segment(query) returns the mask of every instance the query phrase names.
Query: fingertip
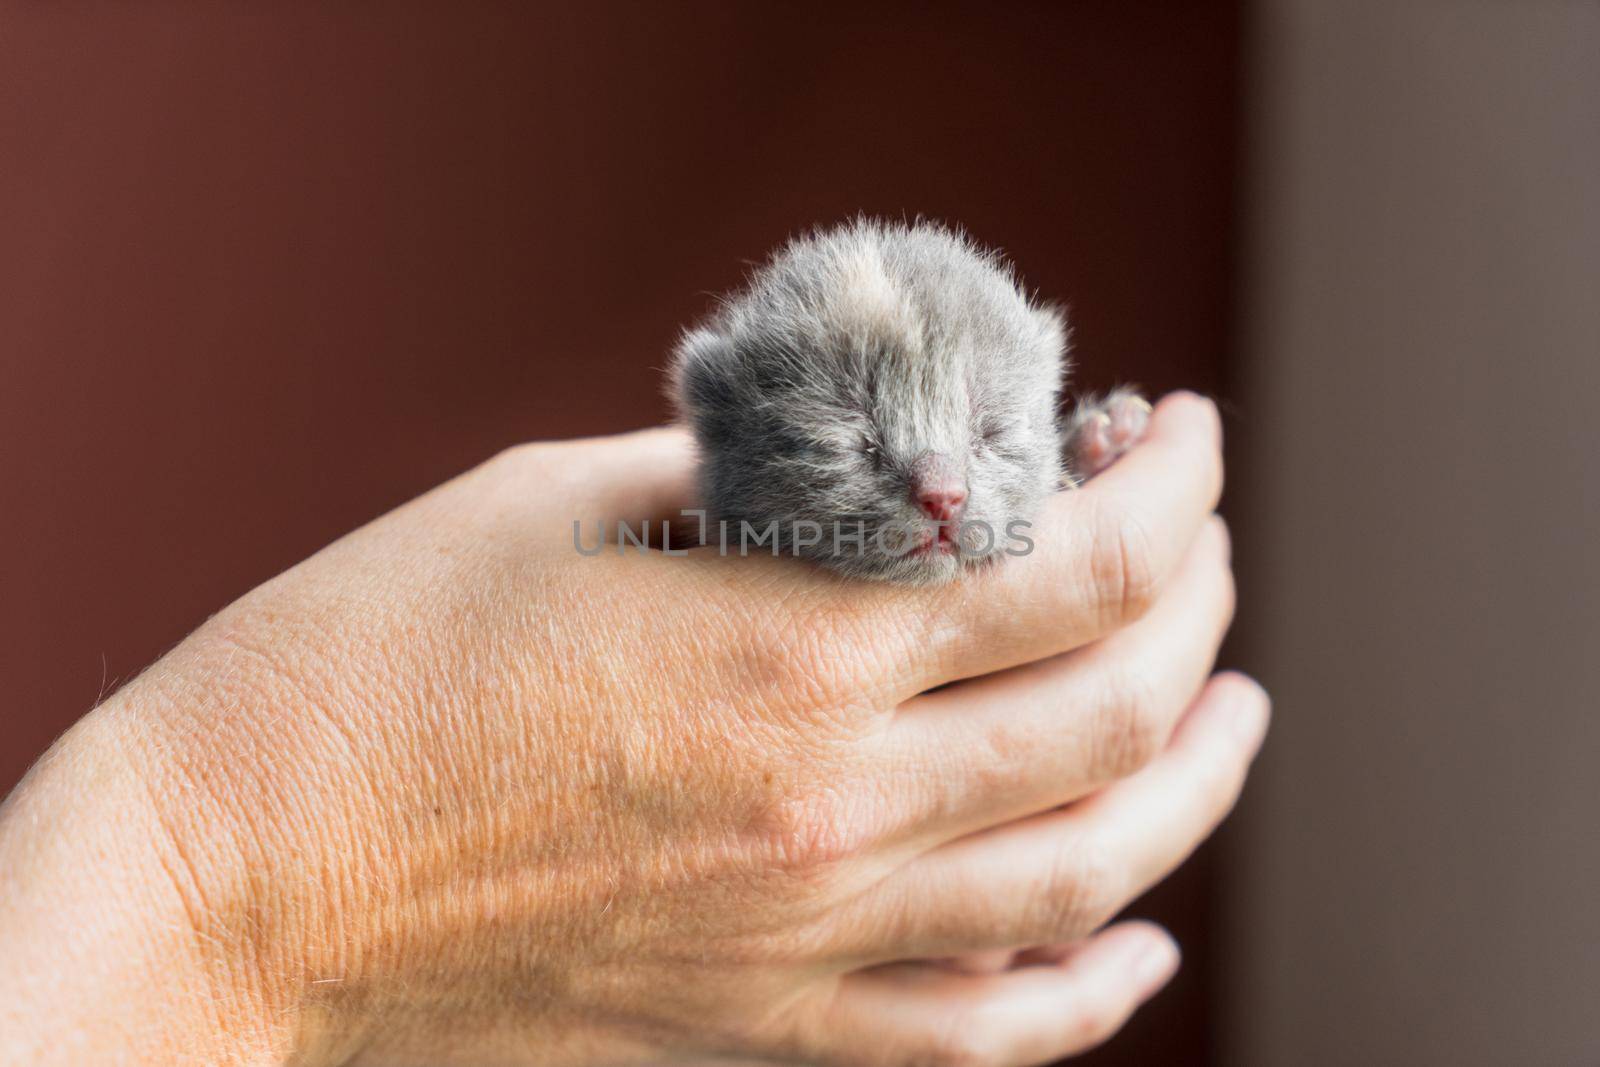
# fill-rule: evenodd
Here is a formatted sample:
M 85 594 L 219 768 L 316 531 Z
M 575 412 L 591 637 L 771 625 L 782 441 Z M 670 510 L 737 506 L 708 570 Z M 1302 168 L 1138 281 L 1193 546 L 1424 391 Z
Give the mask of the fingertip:
M 1165 929 L 1148 921 L 1132 920 L 1119 923 L 1101 932 L 1090 943 L 1101 952 L 1085 951 L 1070 958 L 1062 965 L 1064 969 L 1077 971 L 1077 979 L 1100 991 L 1103 1000 L 1100 1012 L 1086 1012 L 1081 1021 L 1081 1032 L 1074 1044 L 1081 1048 L 1091 1047 L 1103 1041 L 1118 1029 L 1132 1011 L 1152 997 L 1170 982 L 1180 966 L 1181 954 L 1178 944 Z
M 1218 673 L 1209 684 L 1204 699 L 1227 718 L 1233 734 L 1238 743 L 1252 751 L 1258 748 L 1264 738 L 1271 716 L 1271 702 L 1269 694 L 1255 679 L 1241 672 L 1229 670 Z
M 1164 927 L 1152 921 L 1143 919 L 1129 919 L 1118 922 L 1102 931 L 1096 937 L 1103 941 L 1116 943 L 1117 949 L 1130 961 L 1151 956 L 1171 959 L 1175 962 L 1179 955 L 1179 948 L 1174 938 Z
M 1081 942 L 1070 951 L 1063 951 L 1058 966 L 1100 966 L 1135 976 L 1141 988 L 1148 986 L 1152 991 L 1168 979 L 1178 966 L 1181 955 L 1177 942 L 1165 928 L 1149 920 L 1133 919 L 1119 922 L 1101 931 L 1085 942 Z
M 1211 398 L 1190 390 L 1177 390 L 1161 398 L 1153 410 L 1153 422 L 1189 425 L 1203 430 L 1212 438 L 1220 442 L 1222 430 L 1220 412 L 1216 404 Z
M 1229 669 L 1217 672 L 1211 683 L 1214 688 L 1226 691 L 1232 699 L 1253 704 L 1259 706 L 1264 714 L 1270 713 L 1271 696 L 1261 683 L 1252 676 L 1237 669 Z
M 1176 952 L 1176 944 L 1170 933 L 1162 926 L 1151 920 L 1137 918 L 1124 920 L 1107 929 L 1104 933 L 1120 932 L 1125 936 L 1136 938 L 1142 943 L 1159 942 L 1167 944 L 1172 950 Z
M 1270 695 L 1261 684 L 1252 676 L 1238 669 L 1227 669 L 1218 672 L 1214 680 L 1214 684 L 1239 691 L 1245 691 L 1253 694 L 1254 698 L 1270 703 Z
M 1147 999 L 1169 982 L 1180 966 L 1181 952 L 1175 940 L 1165 930 L 1151 924 L 1146 924 L 1147 928 L 1135 955 L 1132 966 L 1133 977 L 1141 999 Z

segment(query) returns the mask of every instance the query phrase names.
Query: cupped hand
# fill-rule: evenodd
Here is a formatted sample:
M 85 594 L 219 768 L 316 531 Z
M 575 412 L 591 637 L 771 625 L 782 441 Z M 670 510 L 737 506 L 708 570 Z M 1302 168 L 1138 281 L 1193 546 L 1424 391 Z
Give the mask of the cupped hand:
M 208 980 L 230 989 L 221 1018 L 274 1062 L 399 1064 L 627 1063 L 701 1057 L 870 1065 L 1043 1063 L 1097 1044 L 1169 978 L 1178 960 L 1169 937 L 1145 923 L 1104 924 L 1200 843 L 1232 804 L 1266 725 L 1266 698 L 1245 678 L 1210 673 L 1234 604 L 1226 533 L 1213 513 L 1221 482 L 1218 423 L 1210 404 L 1181 394 L 1158 406 L 1147 440 L 1084 489 L 1058 494 L 1030 532 L 1036 550 L 953 586 L 925 590 L 848 581 L 787 558 L 574 550 L 573 523 L 670 518 L 693 500 L 689 445 L 673 430 L 515 449 L 360 530 L 226 608 L 96 714 L 122 727 L 128 754 L 163 828 L 163 858 Z

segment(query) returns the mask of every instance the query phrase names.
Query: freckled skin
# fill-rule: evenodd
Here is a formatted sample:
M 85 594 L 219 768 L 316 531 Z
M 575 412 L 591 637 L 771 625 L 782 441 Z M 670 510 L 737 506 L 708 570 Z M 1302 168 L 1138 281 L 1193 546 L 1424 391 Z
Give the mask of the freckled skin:
M 911 226 L 860 219 L 789 241 L 676 346 L 671 373 L 673 395 L 700 448 L 702 493 L 712 516 L 763 531 L 775 521 L 783 552 L 809 539 L 805 521 L 822 527 L 817 544 L 800 544 L 798 554 L 850 575 L 915 584 L 943 583 L 1021 546 L 1010 532 L 1033 519 L 1047 495 L 1106 466 L 1142 433 L 1147 405 L 1124 390 L 1079 409 L 1064 432 L 1057 411 L 1066 365 L 1067 330 L 1060 310 L 1031 301 L 1003 259 L 950 229 L 924 221 Z M 1063 464 L 1063 438 L 1072 441 L 1072 460 Z M 962 530 L 962 550 L 942 542 Z

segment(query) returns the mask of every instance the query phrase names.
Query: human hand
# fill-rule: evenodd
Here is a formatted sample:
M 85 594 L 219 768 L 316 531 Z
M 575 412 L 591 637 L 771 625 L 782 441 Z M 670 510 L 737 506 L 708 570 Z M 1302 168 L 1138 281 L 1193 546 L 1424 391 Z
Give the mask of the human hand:
M 1211 513 L 1220 490 L 1219 430 L 1210 404 L 1180 395 L 1159 406 L 1145 441 L 1084 489 L 1057 495 L 1033 530 L 1037 551 L 954 586 L 926 590 L 850 582 L 789 560 L 573 552 L 571 520 L 674 516 L 691 496 L 687 444 L 671 430 L 513 450 L 358 531 L 228 607 L 91 717 L 75 743 L 113 745 L 148 804 L 164 887 L 124 895 L 184 920 L 182 961 L 244 1063 L 626 1063 L 701 1056 L 854 1064 L 1042 1064 L 1098 1043 L 1170 976 L 1178 957 L 1168 937 L 1143 923 L 1099 928 L 1201 842 L 1233 802 L 1266 723 L 1265 697 L 1237 675 L 1206 680 L 1234 603 L 1225 531 Z M 50 822 L 49 797 L 80 759 L 55 758 L 18 791 L 0 831 L 0 858 Z M 25 888 L 8 917 L 23 946 L 51 943 Z M 980 974 L 918 961 L 999 950 L 1010 966 Z M 149 867 L 119 853 L 117 871 Z

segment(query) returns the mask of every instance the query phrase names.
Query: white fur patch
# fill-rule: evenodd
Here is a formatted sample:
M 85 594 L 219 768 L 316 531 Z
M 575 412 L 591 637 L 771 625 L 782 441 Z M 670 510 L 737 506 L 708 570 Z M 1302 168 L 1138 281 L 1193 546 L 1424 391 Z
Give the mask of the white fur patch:
M 912 325 L 911 309 L 907 300 L 895 287 L 885 268 L 880 250 L 875 242 L 859 241 L 838 261 L 840 283 L 835 301 L 828 309 L 835 317 L 835 324 L 849 334 L 882 336 L 900 333 Z

